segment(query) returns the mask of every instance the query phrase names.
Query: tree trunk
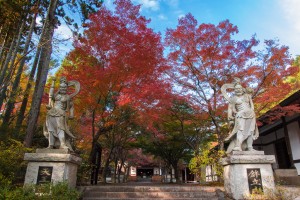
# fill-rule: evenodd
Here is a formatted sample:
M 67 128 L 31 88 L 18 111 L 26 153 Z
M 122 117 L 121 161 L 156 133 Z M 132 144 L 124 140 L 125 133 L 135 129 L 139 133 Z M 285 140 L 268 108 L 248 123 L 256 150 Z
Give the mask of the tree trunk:
M 172 170 L 173 172 L 172 167 L 168 168 L 170 169 L 170 183 L 173 183 L 173 175 Z
M 114 174 L 112 182 L 115 183 L 116 183 L 117 177 L 117 172 L 118 162 L 117 155 L 115 155 L 114 164 Z
M 102 170 L 102 175 L 103 183 L 107 183 L 106 180 L 107 172 L 110 161 L 111 153 L 112 155 L 112 149 L 109 154 L 107 159 L 106 160 L 103 171 Z
M 9 36 L 8 31 L 4 34 L 6 34 L 1 46 L 0 53 L 0 62 L 1 64 L 3 59 L 4 61 L 3 56 L 5 51 L 4 50 L 7 44 L 7 43 Z M 0 65 L 0 71 L 2 71 L 2 65 Z
M 49 65 L 51 57 L 52 49 L 52 40 L 56 23 L 55 12 L 57 5 L 57 1 L 59 0 L 51 0 L 50 2 L 44 28 L 43 34 L 40 40 L 41 40 L 43 45 L 41 48 L 41 53 L 38 67 L 41 68 L 41 76 L 40 80 L 36 86 L 36 95 L 33 100 L 31 106 L 28 119 L 28 125 L 26 130 L 26 134 L 24 142 L 24 146 L 27 147 L 31 147 L 32 143 L 32 140 L 36 126 L 37 121 L 40 109 L 42 98 L 43 93 L 46 82 L 49 69 Z
M 95 152 L 94 156 L 91 161 L 90 161 L 92 165 L 91 178 L 91 184 L 93 185 L 97 185 L 98 179 L 99 170 L 101 166 L 102 152 L 102 148 L 100 143 L 98 143 L 93 145 L 93 148 L 95 148 Z
M 36 18 L 37 14 L 35 14 L 32 19 L 28 35 L 24 48 L 22 57 L 16 75 L 15 79 L 13 83 L 12 90 L 11 94 L 7 103 L 7 105 L 5 113 L 2 124 L 2 128 L 6 128 L 8 125 L 10 120 L 11 114 L 14 108 L 14 104 L 15 104 L 18 92 L 18 88 L 20 83 L 21 77 L 27 56 L 28 51 L 32 36 L 35 25 Z
M 24 20 L 23 19 L 21 25 L 18 30 L 18 35 L 16 40 L 11 43 L 15 46 L 13 46 L 11 53 L 7 58 L 4 65 L 4 69 L 1 74 L 0 81 L 0 85 L 5 84 L 5 82 L 9 81 L 10 78 L 13 72 L 15 61 L 19 48 L 22 35 L 26 21 L 26 16 Z
M 95 153 L 96 152 L 94 147 L 95 147 L 94 145 L 96 144 L 100 136 L 105 133 L 111 130 L 112 128 L 112 126 L 108 126 L 110 127 L 99 127 L 99 128 L 96 134 L 94 136 L 94 130 L 93 132 L 93 136 L 92 147 L 89 157 L 89 161 L 91 164 Z M 93 116 L 93 120 L 94 122 L 94 118 Z M 92 126 L 94 126 L 93 124 Z
M 129 176 L 130 170 L 130 166 L 128 165 L 129 166 L 125 168 L 125 171 L 123 179 L 123 183 L 127 182 L 127 180 Z
M 32 67 L 30 73 L 28 83 L 27 83 L 23 98 L 21 106 L 19 111 L 18 114 L 15 130 L 14 132 L 18 133 L 19 132 L 22 125 L 22 123 L 25 117 L 25 113 L 27 106 L 27 104 L 29 99 L 30 91 L 31 91 L 32 85 L 38 62 L 40 56 L 40 52 L 41 48 L 39 47 L 38 46 L 37 50 Z
M 181 182 L 179 178 L 178 161 L 177 163 L 173 163 L 173 165 L 172 165 L 174 169 L 174 172 L 176 183 L 180 183 Z
M 10 57 L 12 58 L 7 59 L 4 66 L 5 71 L 2 72 L 1 77 L 1 81 L 0 79 L 2 86 L 0 96 L 0 108 L 1 108 L 6 97 L 7 90 L 9 83 L 10 80 L 15 70 L 14 66 L 16 57 L 18 52 L 21 40 L 21 38 L 24 28 L 26 20 L 26 17 L 22 22 L 21 27 L 20 25 L 18 36 L 15 44 L 13 43 L 15 46 L 11 56 Z M 9 68 L 8 69 L 8 64 L 9 66 Z M 10 63 L 10 66 L 9 64 Z
M 122 168 L 124 165 L 124 161 L 125 160 L 121 159 L 121 162 L 119 166 L 118 167 L 118 183 L 121 183 L 121 172 Z M 125 172 L 124 175 L 125 177 Z
M 13 51 L 13 49 L 15 46 L 16 40 L 16 36 L 14 36 L 11 42 L 9 50 L 6 56 L 6 58 L 1 71 L 0 78 L 0 90 L 2 90 L 2 87 L 4 79 L 6 75 L 8 69 L 9 63 L 10 62 Z
M 92 146 L 91 151 L 89 157 L 89 162 L 92 163 L 93 163 L 93 161 L 95 156 L 96 148 L 95 150 L 98 139 L 95 138 L 96 133 L 95 132 L 96 129 L 95 124 L 96 109 L 93 109 L 92 114 L 92 125 L 91 123 L 92 127 Z M 100 129 L 96 132 L 99 133 L 101 129 Z

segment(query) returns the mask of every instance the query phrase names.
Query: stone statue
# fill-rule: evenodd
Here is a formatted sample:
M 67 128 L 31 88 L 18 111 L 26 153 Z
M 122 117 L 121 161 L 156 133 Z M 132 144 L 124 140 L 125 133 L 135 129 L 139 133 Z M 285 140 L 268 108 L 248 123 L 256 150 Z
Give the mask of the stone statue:
M 46 106 L 48 111 L 47 113 L 46 120 L 44 127 L 44 134 L 47 139 L 48 137 L 49 144 L 48 148 L 51 149 L 56 148 L 73 150 L 70 143 L 72 138 L 75 138 L 73 134 L 69 130 L 68 124 L 67 123 L 68 119 L 72 119 L 74 116 L 74 110 L 72 98 L 77 95 L 80 89 L 80 83 L 76 81 L 67 81 L 65 77 L 61 77 L 60 81 L 59 90 L 54 94 L 54 87 L 56 79 L 54 77 L 53 79 L 49 94 L 49 104 Z M 67 94 L 68 86 L 75 86 L 75 92 L 71 94 Z
M 227 153 L 229 153 L 232 151 L 243 151 L 247 150 L 250 151 L 254 151 L 252 144 L 253 144 L 253 140 L 257 139 L 259 135 L 258 129 L 257 127 L 255 114 L 254 110 L 254 106 L 252 100 L 252 96 L 253 90 L 250 88 L 243 88 L 240 82 L 240 78 L 234 78 L 234 82 L 231 84 L 225 84 L 221 87 L 221 91 L 225 99 L 229 101 L 228 110 L 228 117 L 229 123 L 232 129 L 225 141 L 230 141 L 229 148 L 228 146 Z M 227 93 L 226 89 L 234 89 L 234 94 L 230 98 Z

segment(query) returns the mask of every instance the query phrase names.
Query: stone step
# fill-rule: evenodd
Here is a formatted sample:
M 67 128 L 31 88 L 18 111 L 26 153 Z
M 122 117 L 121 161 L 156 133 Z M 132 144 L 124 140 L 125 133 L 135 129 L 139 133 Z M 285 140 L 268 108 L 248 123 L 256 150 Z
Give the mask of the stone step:
M 123 199 L 117 198 L 98 198 L 95 197 L 91 198 L 83 198 L 83 200 L 157 200 L 159 199 L 147 198 L 121 198 Z M 177 199 L 173 198 L 163 198 L 163 200 L 219 200 L 219 198 L 217 197 L 213 197 L 211 198 L 175 198 Z M 160 199 L 162 199 L 161 197 Z
M 156 198 L 160 199 L 171 198 L 198 198 L 205 197 L 205 198 L 209 197 L 213 197 L 215 196 L 215 192 L 94 192 L 92 193 L 87 193 L 83 196 L 85 197 L 89 197 L 106 198 L 117 198 L 121 199 L 132 198 Z
M 216 190 L 221 189 L 218 187 L 214 187 L 192 186 L 180 186 L 178 185 L 174 186 L 164 185 L 156 186 L 152 185 L 146 186 L 123 186 L 107 185 L 102 186 L 92 186 L 82 187 L 78 189 L 83 191 L 83 200 L 160 200 L 158 199 L 167 200 L 218 200 L 217 193 L 216 195 Z
M 195 191 L 196 192 L 201 191 L 210 192 L 214 192 L 216 189 L 216 187 L 200 186 L 152 186 L 115 186 L 106 185 L 104 186 L 90 186 L 84 187 L 84 190 L 87 191 L 92 192 L 96 191 L 103 192 L 154 192 L 158 191 L 171 192 L 191 192 Z

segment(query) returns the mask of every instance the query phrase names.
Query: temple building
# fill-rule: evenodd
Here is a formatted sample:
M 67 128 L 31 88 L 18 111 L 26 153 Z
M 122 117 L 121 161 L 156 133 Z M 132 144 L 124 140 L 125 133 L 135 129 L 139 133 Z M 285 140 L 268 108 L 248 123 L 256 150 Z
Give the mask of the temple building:
M 253 145 L 256 150 L 263 150 L 266 155 L 275 155 L 276 162 L 273 166 L 275 176 L 278 181 L 282 181 L 286 184 L 300 185 L 300 114 L 297 112 L 293 112 L 293 110 L 287 111 L 283 114 L 284 110 L 279 110 L 287 106 L 295 106 L 295 111 L 298 110 L 299 112 L 300 96 L 300 90 L 299 90 L 287 98 L 283 101 L 278 106 L 259 117 L 258 121 L 263 122 L 263 125 L 259 127 L 260 137 L 255 141 Z M 269 120 L 273 118 L 277 120 Z

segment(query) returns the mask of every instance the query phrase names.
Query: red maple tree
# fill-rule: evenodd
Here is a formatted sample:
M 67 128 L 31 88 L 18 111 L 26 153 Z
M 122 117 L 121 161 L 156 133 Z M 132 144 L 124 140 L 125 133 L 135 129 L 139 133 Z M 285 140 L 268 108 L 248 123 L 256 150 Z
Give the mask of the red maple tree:
M 135 6 L 128 0 L 115 0 L 115 10 L 111 11 L 103 7 L 95 14 L 90 16 L 90 21 L 87 25 L 87 29 L 79 40 L 75 42 L 75 49 L 69 53 L 63 65 L 64 74 L 70 79 L 80 80 L 82 87 L 77 99 L 81 112 L 80 120 L 91 124 L 83 123 L 83 126 L 90 128 L 81 129 L 88 132 L 80 134 L 91 136 L 94 146 L 101 136 L 108 134 L 112 131 L 115 126 L 122 126 L 122 124 L 131 122 L 131 116 L 137 121 L 147 123 L 157 119 L 157 110 L 161 110 L 168 101 L 169 91 L 171 91 L 170 85 L 165 78 L 165 73 L 168 68 L 165 63 L 163 55 L 163 48 L 160 35 L 147 27 L 149 21 L 139 14 L 139 10 L 140 6 Z M 129 115 L 125 115 L 123 111 L 129 106 L 133 111 L 135 116 Z M 94 153 L 94 148 L 92 148 L 91 159 Z
M 168 60 L 169 64 L 173 67 L 171 75 L 177 86 L 177 92 L 186 96 L 193 105 L 197 106 L 199 111 L 211 121 L 212 130 L 217 136 L 222 150 L 224 135 L 228 131 L 223 127 L 226 122 L 226 113 L 225 113 L 227 102 L 225 103 L 220 89 L 223 84 L 232 82 L 233 78 L 237 77 L 241 78 L 243 82 L 254 88 L 254 101 L 259 107 L 257 110 L 259 114 L 262 109 L 271 108 L 271 103 L 282 99 L 289 92 L 290 85 L 284 82 L 284 78 L 289 76 L 295 72 L 294 67 L 286 67 L 291 66 L 292 60 L 289 54 L 287 46 L 280 46 L 275 40 L 265 40 L 265 48 L 262 52 L 254 49 L 260 42 L 253 37 L 248 40 L 236 40 L 233 36 L 238 33 L 238 28 L 232 24 L 227 20 L 223 21 L 216 25 L 212 24 L 198 24 L 197 20 L 190 14 L 187 15 L 179 19 L 178 26 L 174 29 L 168 29 L 166 33 L 165 44 L 169 49 Z

